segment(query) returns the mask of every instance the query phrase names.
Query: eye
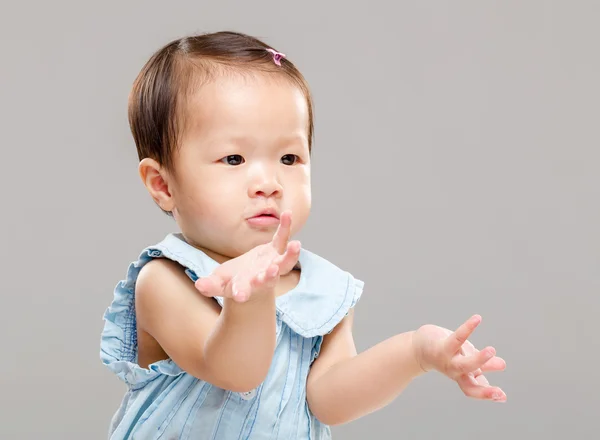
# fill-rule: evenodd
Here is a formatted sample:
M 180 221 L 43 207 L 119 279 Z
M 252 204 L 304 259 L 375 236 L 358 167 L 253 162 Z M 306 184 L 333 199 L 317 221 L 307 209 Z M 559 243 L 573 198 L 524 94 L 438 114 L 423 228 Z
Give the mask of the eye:
M 299 159 L 300 158 L 296 155 L 292 154 L 286 154 L 281 158 L 281 162 L 286 165 L 294 165 Z
M 221 159 L 221 162 L 233 166 L 242 165 L 240 164 L 244 163 L 244 158 L 240 155 L 230 155 Z

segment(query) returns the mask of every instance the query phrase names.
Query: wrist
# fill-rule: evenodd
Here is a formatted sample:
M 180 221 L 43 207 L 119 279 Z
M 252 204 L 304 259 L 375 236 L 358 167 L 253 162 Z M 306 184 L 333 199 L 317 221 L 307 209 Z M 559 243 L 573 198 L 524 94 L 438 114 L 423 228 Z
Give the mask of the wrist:
M 227 297 L 224 302 L 222 311 L 219 317 L 222 327 L 231 330 L 239 330 L 244 334 L 243 338 L 260 335 L 259 339 L 264 342 L 275 335 L 276 310 L 275 301 L 266 299 L 251 301 L 240 303 Z
M 417 331 L 411 331 L 411 352 L 415 363 L 418 367 L 421 373 L 426 373 L 432 370 L 431 369 L 424 360 L 423 354 L 422 343 Z
M 245 301 L 241 302 L 234 299 L 225 297 L 223 306 L 224 308 L 240 310 L 246 310 L 249 308 L 259 308 L 257 309 L 274 307 L 276 297 L 274 289 L 267 292 L 263 291 L 258 294 L 254 293 Z

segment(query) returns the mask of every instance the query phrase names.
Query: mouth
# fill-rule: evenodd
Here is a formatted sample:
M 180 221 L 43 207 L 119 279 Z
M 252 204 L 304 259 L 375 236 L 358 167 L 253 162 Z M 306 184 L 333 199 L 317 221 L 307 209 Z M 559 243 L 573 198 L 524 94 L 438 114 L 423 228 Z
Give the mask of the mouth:
M 249 218 L 271 218 L 279 220 L 279 216 L 278 212 L 274 209 L 269 208 L 261 211 Z
M 248 218 L 247 221 L 250 226 L 261 230 L 265 230 L 273 228 L 279 225 L 279 213 L 274 209 L 265 209 Z

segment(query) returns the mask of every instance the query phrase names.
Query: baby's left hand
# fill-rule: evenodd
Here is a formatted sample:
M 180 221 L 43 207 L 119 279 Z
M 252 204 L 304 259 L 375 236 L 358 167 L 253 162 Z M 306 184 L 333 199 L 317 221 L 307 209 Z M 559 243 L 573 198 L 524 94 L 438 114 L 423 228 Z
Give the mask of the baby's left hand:
M 434 369 L 456 381 L 466 396 L 474 398 L 490 400 L 501 402 L 506 401 L 506 395 L 499 387 L 491 386 L 482 372 L 497 371 L 505 370 L 506 364 L 502 358 L 495 356 L 495 349 L 491 346 L 479 351 L 467 340 L 481 321 L 481 316 L 475 315 L 465 322 L 454 332 L 444 328 L 433 325 L 424 325 L 413 333 L 413 344 L 416 358 L 425 372 Z

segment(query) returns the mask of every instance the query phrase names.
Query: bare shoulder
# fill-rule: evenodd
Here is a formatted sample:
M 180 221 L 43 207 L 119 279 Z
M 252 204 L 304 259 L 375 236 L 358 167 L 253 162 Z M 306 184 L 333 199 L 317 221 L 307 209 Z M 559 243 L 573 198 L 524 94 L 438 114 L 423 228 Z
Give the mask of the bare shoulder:
M 185 273 L 185 268 L 176 262 L 165 258 L 151 260 L 141 269 L 136 282 L 135 295 L 136 318 L 138 330 L 138 354 L 140 367 L 155 361 L 169 357 L 184 369 L 194 374 L 200 363 L 203 344 L 217 321 L 221 308 L 214 299 L 205 297 L 197 291 L 192 281 Z
M 143 327 L 143 321 L 155 317 L 163 306 L 169 307 L 169 303 L 176 307 L 181 302 L 188 304 L 192 302 L 197 307 L 205 308 L 218 314 L 221 309 L 214 299 L 205 297 L 198 292 L 192 281 L 185 273 L 185 268 L 176 262 L 166 258 L 159 258 L 149 262 L 141 269 L 136 282 L 135 295 L 137 319 Z
M 330 334 L 324 335 L 322 347 L 322 351 L 328 351 L 330 346 L 342 345 L 344 348 L 348 349 L 349 345 L 354 346 L 352 329 L 353 331 L 354 309 L 350 309 L 348 313 L 336 326 Z
M 336 326 L 331 333 L 324 336 L 319 356 L 313 364 L 308 379 L 308 388 L 311 389 L 313 384 L 328 370 L 336 364 L 354 357 L 357 353 L 352 331 L 354 315 L 354 309 L 351 309 L 346 317 L 341 320 Z

